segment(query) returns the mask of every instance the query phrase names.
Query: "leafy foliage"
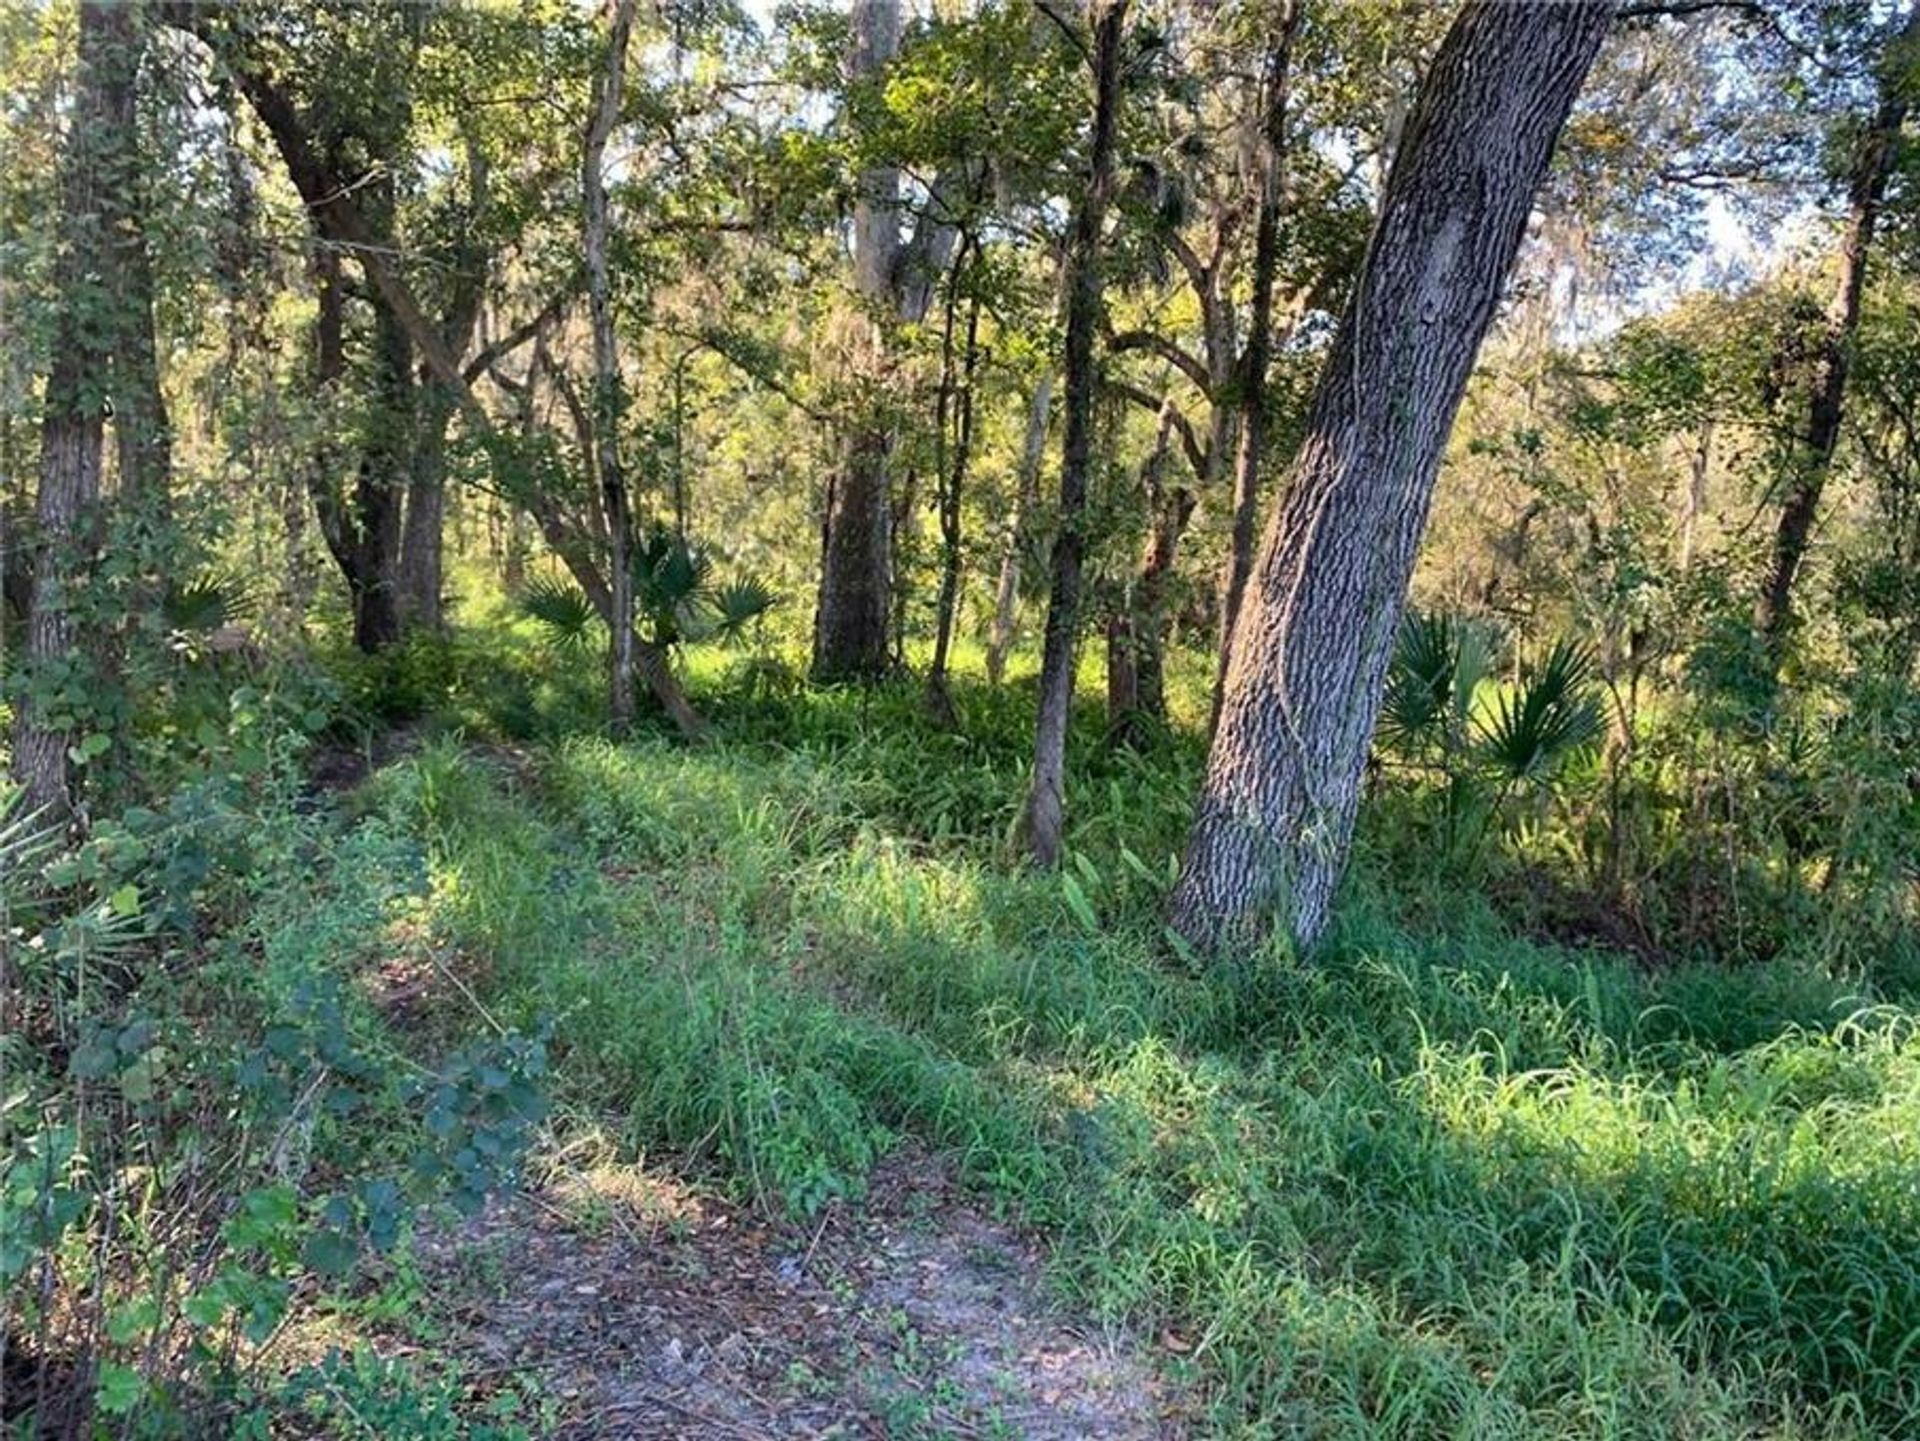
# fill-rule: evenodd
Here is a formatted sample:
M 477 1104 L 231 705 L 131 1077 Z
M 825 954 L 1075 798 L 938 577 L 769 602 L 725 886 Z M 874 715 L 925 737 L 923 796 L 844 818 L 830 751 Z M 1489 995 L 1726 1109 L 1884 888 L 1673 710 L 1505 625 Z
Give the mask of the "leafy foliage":
M 221 568 L 169 585 L 162 600 L 161 610 L 167 625 L 174 630 L 205 635 L 250 620 L 258 613 L 261 599 L 256 585 L 237 569 Z
M 521 610 L 540 625 L 549 643 L 557 650 L 571 654 L 582 653 L 591 647 L 599 616 L 586 594 L 572 581 L 554 576 L 542 576 L 529 581 L 520 599 Z
M 1478 754 L 1507 783 L 1541 783 L 1551 778 L 1574 754 L 1600 736 L 1603 720 L 1593 691 L 1591 654 L 1579 643 L 1564 640 L 1556 644 L 1539 664 L 1530 668 L 1517 688 L 1496 695 L 1492 712 L 1480 725 Z

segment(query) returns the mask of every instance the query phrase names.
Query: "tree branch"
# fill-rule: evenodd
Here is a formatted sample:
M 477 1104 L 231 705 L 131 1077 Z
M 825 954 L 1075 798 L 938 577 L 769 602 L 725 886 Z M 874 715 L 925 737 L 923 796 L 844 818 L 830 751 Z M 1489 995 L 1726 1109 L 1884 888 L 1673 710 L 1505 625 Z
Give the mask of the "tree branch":
M 1107 389 L 1134 404 L 1170 421 L 1180 437 L 1183 453 L 1196 477 L 1205 480 L 1208 468 L 1206 451 L 1200 444 L 1190 421 L 1177 407 L 1169 405 L 1166 400 L 1128 382 L 1109 376 L 1104 382 Z
M 1108 336 L 1107 344 L 1109 352 L 1118 354 L 1130 351 L 1145 351 L 1163 358 L 1182 372 L 1205 394 L 1209 391 L 1211 380 L 1206 366 L 1196 357 L 1165 336 L 1142 328 Z
M 470 384 L 491 371 L 497 363 L 526 343 L 536 338 L 540 332 L 557 320 L 577 294 L 582 275 L 576 271 L 563 286 L 536 315 L 481 349 L 463 368 L 463 377 Z

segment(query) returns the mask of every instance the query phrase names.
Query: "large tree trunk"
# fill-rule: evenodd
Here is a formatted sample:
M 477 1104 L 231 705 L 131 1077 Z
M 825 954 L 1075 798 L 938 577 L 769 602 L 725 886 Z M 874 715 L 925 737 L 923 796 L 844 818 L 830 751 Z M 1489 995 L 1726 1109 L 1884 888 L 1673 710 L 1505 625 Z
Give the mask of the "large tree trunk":
M 1016 631 L 1020 569 L 1024 531 L 1037 504 L 1039 479 L 1049 422 L 1054 381 L 1051 370 L 1038 380 L 1031 396 L 1027 429 L 1018 473 L 1015 499 L 1008 523 L 995 590 L 995 605 L 986 652 L 986 668 L 990 684 L 999 685 L 1004 677 L 1005 665 Z
M 107 218 L 116 205 L 108 190 L 125 179 L 123 153 L 133 145 L 130 122 L 140 46 L 133 10 L 112 2 L 81 5 L 76 98 L 62 164 L 59 253 L 54 277 L 60 299 L 44 396 L 34 558 L 22 667 L 26 684 L 13 722 L 13 769 L 27 808 L 56 823 L 72 814 L 69 719 L 76 703 L 84 707 L 95 659 L 86 655 L 83 640 L 101 641 L 111 630 L 75 613 L 85 601 L 98 556 L 104 422 L 112 377 L 114 327 L 98 323 L 118 306 Z
M 1326 363 L 1289 484 L 1271 522 L 1235 628 L 1221 714 L 1169 918 L 1184 938 L 1205 949 L 1251 941 L 1276 910 L 1302 946 L 1321 935 L 1344 864 L 1390 654 L 1443 446 L 1556 139 L 1611 19 L 1612 4 L 1585 0 L 1542 6 L 1469 0 L 1454 23 L 1423 84 L 1393 166 L 1357 289 Z
M 1121 59 L 1128 0 L 1093 0 L 1093 61 L 1095 100 L 1087 188 L 1075 209 L 1066 262 L 1067 303 L 1064 351 L 1065 430 L 1057 530 L 1052 550 L 1052 577 L 1044 642 L 1033 771 L 1023 819 L 1025 841 L 1036 864 L 1050 867 L 1058 862 L 1063 833 L 1065 744 L 1073 693 L 1084 553 L 1083 516 L 1092 451 L 1093 404 L 1095 388 L 1094 335 L 1102 300 L 1099 241 L 1112 186 L 1113 157 L 1119 105 Z
M 823 681 L 870 680 L 886 674 L 890 656 L 892 518 L 888 460 L 893 446 L 890 427 L 876 415 L 868 414 L 857 423 L 847 441 L 844 462 L 830 493 L 815 629 L 814 676 Z M 877 372 L 885 344 L 881 314 L 898 304 L 899 219 L 898 214 L 899 174 L 893 166 L 875 166 L 860 174 L 853 223 L 855 288 L 867 309 L 864 364 Z M 898 0 L 854 0 L 849 78 L 856 85 L 880 71 L 897 53 L 901 26 Z M 865 382 L 877 388 L 879 376 L 868 375 Z
M 1804 559 L 1840 434 L 1851 345 L 1858 326 L 1868 255 L 1910 104 L 1906 68 L 1914 60 L 1909 52 L 1920 40 L 1920 5 L 1913 6 L 1883 63 L 1880 100 L 1872 122 L 1860 138 L 1850 171 L 1848 216 L 1841 249 L 1838 284 L 1824 320 L 1809 395 L 1805 426 L 1797 440 L 1791 488 L 1782 509 L 1768 575 L 1756 607 L 1755 622 L 1776 667 L 1789 628 L 1795 580 Z
M 604 74 L 595 78 L 593 115 L 587 134 L 583 172 L 585 207 L 584 239 L 595 365 L 594 425 L 600 489 L 609 532 L 610 722 L 615 736 L 627 735 L 633 722 L 635 666 L 632 556 L 633 530 L 627 487 L 620 467 L 618 430 L 622 409 L 622 384 L 615 341 L 607 251 L 608 205 L 603 173 L 604 151 L 619 114 L 629 39 L 635 12 L 635 0 L 619 0 L 613 19 Z
M 1210 728 L 1217 723 L 1232 635 L 1253 561 L 1254 534 L 1266 437 L 1266 384 L 1272 348 L 1274 287 L 1279 258 L 1279 220 L 1284 199 L 1288 79 L 1293 38 L 1300 18 L 1295 0 L 1283 0 L 1263 79 L 1263 99 L 1258 147 L 1260 194 L 1256 222 L 1252 277 L 1252 302 L 1239 391 L 1243 415 L 1235 460 L 1230 538 L 1221 594 L 1220 642 L 1210 713 Z

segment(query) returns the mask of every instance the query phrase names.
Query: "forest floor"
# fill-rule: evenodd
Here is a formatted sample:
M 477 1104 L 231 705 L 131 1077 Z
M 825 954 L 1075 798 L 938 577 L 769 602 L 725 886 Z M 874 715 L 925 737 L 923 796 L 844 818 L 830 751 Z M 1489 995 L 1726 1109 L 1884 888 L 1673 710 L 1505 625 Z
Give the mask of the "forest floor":
M 699 747 L 653 737 L 615 746 L 527 706 L 516 731 L 457 714 L 321 779 L 297 880 L 262 898 L 263 954 L 351 973 L 376 1025 L 411 1059 L 453 1053 L 485 1036 L 543 1036 L 547 1114 L 521 1189 L 465 1221 L 426 1218 L 331 1320 L 342 1347 L 365 1343 L 511 1427 L 434 1436 L 1040 1438 L 1191 1435 L 1725 1437 L 1842 1441 L 1920 1432 L 1908 1337 L 1920 1335 L 1920 1209 L 1911 1148 L 1920 1127 L 1920 984 L 1902 969 L 1830 971 L 1792 957 L 1737 969 L 1543 941 L 1514 928 L 1472 884 L 1396 858 L 1391 831 L 1368 832 L 1332 944 L 1309 962 L 1278 947 L 1203 968 L 1169 949 L 1160 910 L 1188 814 L 1197 753 L 1182 735 L 1151 755 L 1105 747 L 1096 718 L 1075 728 L 1073 855 L 1059 874 L 1035 874 L 1010 854 L 1031 721 L 1002 691 L 967 691 L 968 727 L 935 731 L 909 689 L 733 699 L 723 728 Z
M 469 1222 L 430 1233 L 416 1242 L 417 1260 L 444 1329 L 439 1344 L 476 1381 L 511 1375 L 550 1400 L 553 1434 L 566 1437 L 806 1438 L 922 1435 L 1124 1440 L 1179 1434 L 1170 1399 L 1135 1339 L 1065 1315 L 1041 1290 L 1037 1248 L 957 1194 L 944 1163 L 918 1148 L 906 1148 L 882 1162 L 862 1203 L 830 1205 L 815 1223 L 774 1223 L 640 1167 L 602 1168 L 500 1201 Z

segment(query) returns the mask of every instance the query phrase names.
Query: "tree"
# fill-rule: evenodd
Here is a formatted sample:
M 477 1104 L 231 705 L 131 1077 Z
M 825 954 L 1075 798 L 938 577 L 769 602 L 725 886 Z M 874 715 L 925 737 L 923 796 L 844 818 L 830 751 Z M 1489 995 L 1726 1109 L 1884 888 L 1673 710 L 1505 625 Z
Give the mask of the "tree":
M 1284 198 L 1284 165 L 1287 149 L 1288 76 L 1294 34 L 1300 21 L 1297 0 L 1283 0 L 1266 61 L 1256 152 L 1259 190 L 1252 271 L 1252 299 L 1246 347 L 1241 359 L 1240 398 L 1244 414 L 1235 457 L 1231 531 L 1222 589 L 1219 657 L 1214 689 L 1212 717 L 1216 723 L 1232 635 L 1252 563 L 1254 532 L 1267 433 L 1266 391 L 1273 339 L 1273 305 L 1280 246 L 1279 226 Z
M 979 266 L 972 258 L 978 246 L 971 235 L 964 233 L 948 279 L 943 318 L 942 365 L 935 425 L 936 502 L 942 542 L 941 578 L 937 601 L 935 645 L 926 681 L 926 701 L 930 714 L 948 726 L 957 721 L 948 682 L 949 661 L 962 581 L 962 516 L 974 440 L 975 391 L 980 349 L 979 337 L 981 306 Z M 969 289 L 957 387 L 954 380 L 955 308 L 963 282 Z M 949 442 L 948 409 L 954 410 Z
M 1123 47 L 1128 0 L 1096 0 L 1092 8 L 1093 121 L 1087 161 L 1088 184 L 1075 209 L 1065 260 L 1064 433 L 1056 536 L 1053 542 L 1049 607 L 1046 621 L 1032 776 L 1022 824 L 1027 846 L 1036 863 L 1049 868 L 1058 862 L 1064 822 L 1065 741 L 1073 693 L 1085 543 L 1083 516 L 1092 461 L 1095 372 L 1094 341 L 1101 306 L 1100 241 L 1113 183 L 1113 160 L 1120 105 Z
M 1320 937 L 1343 869 L 1374 724 L 1442 449 L 1553 147 L 1611 20 L 1612 5 L 1591 0 L 1541 7 L 1472 0 L 1459 14 L 1423 82 L 1393 162 L 1361 273 L 1309 411 L 1303 444 L 1268 531 L 1232 641 L 1220 716 L 1169 917 L 1181 936 L 1204 950 L 1249 940 L 1276 910 L 1300 945 Z
M 1178 542 L 1197 504 L 1193 492 L 1183 485 L 1167 486 L 1164 477 L 1173 432 L 1180 417 L 1171 399 L 1164 402 L 1158 419 L 1155 440 L 1141 471 L 1148 529 L 1137 569 L 1124 581 L 1125 591 L 1108 618 L 1108 710 L 1110 738 L 1116 743 L 1141 745 L 1149 738 L 1151 723 L 1165 721 L 1163 638 L 1168 589 L 1177 556 Z
M 1768 574 L 1755 610 L 1756 625 L 1776 666 L 1790 621 L 1795 580 L 1801 568 L 1840 437 L 1851 350 L 1858 329 L 1869 253 L 1920 70 L 1920 3 L 1910 7 L 1900 29 L 1881 60 L 1876 111 L 1856 139 L 1848 167 L 1848 202 L 1835 291 L 1819 326 L 1806 398 L 1805 419 L 1791 461 L 1791 477 L 1774 538 Z
M 882 137 L 859 136 L 853 227 L 854 296 L 862 311 L 853 417 L 827 498 L 814 633 L 813 674 L 822 681 L 875 680 L 891 665 L 890 628 L 897 580 L 892 469 L 895 429 L 881 398 L 889 379 L 893 328 L 923 321 L 958 241 L 957 219 L 978 162 L 966 155 L 931 176 L 911 234 L 902 239 L 901 168 Z M 852 10 L 852 43 L 847 69 L 850 108 L 862 112 L 878 109 L 873 97 L 901 49 L 901 18 L 898 0 L 855 0 Z M 901 513 L 911 512 L 912 497 L 906 496 Z
M 890 576 L 892 553 L 888 459 L 892 435 L 869 401 L 846 442 L 844 461 L 829 494 L 815 627 L 813 670 L 823 680 L 874 679 L 885 672 L 889 661 Z M 881 312 L 897 304 L 896 273 L 899 250 L 899 172 L 892 164 L 872 164 L 858 176 L 853 225 L 855 291 L 868 310 L 866 342 L 868 364 L 876 364 L 885 340 Z M 870 79 L 897 54 L 900 30 L 899 0 L 854 0 L 849 80 L 856 85 Z
M 623 390 L 616 347 L 608 258 L 608 207 L 604 173 L 604 153 L 621 108 L 628 45 L 635 13 L 635 0 L 619 0 L 613 15 L 604 73 L 596 77 L 583 163 L 584 242 L 593 337 L 595 387 L 593 417 L 593 445 L 609 538 L 610 720 L 615 735 L 624 736 L 631 728 L 634 710 L 634 628 L 633 522 L 618 449 Z
M 104 732 L 100 679 L 112 669 L 112 656 L 94 653 L 109 643 L 114 627 L 84 613 L 100 556 L 103 524 L 101 487 L 105 418 L 124 392 L 128 412 L 115 420 L 125 482 L 138 493 L 165 487 L 164 417 L 153 381 L 150 282 L 143 235 L 126 201 L 134 186 L 134 99 L 143 38 L 138 12 L 118 2 L 81 5 L 76 97 L 61 164 L 60 243 L 55 279 L 59 307 L 42 411 L 40 464 L 28 621 L 22 655 L 24 687 L 13 726 L 13 769 L 28 808 L 61 822 L 73 809 L 72 765 L 80 726 L 90 718 Z
M 1025 434 L 1017 470 L 1016 489 L 1002 544 L 1001 560 L 995 585 L 993 615 L 985 659 L 990 683 L 1000 685 L 1004 675 L 1006 658 L 1014 640 L 1017 619 L 1022 550 L 1031 515 L 1038 502 L 1040 473 L 1046 446 L 1055 376 L 1050 365 L 1032 385 Z

